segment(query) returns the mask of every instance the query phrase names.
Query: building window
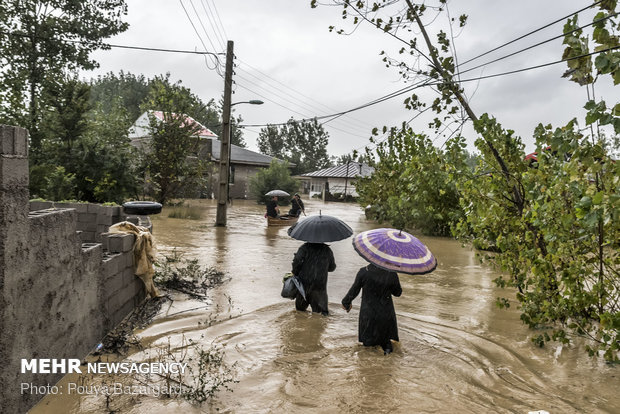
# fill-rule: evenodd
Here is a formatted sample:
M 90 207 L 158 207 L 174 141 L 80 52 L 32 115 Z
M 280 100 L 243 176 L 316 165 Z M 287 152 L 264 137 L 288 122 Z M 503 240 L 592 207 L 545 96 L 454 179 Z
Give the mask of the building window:
M 235 180 L 235 167 L 236 166 L 232 165 L 230 166 L 229 183 L 230 184 L 234 184 Z

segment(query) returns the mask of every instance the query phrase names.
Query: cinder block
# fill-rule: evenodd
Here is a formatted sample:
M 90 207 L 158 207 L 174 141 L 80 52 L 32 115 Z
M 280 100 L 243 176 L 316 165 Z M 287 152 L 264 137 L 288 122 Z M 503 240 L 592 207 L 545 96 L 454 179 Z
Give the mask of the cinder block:
M 135 236 L 128 234 L 113 234 L 109 236 L 109 248 L 110 252 L 118 253 L 119 252 L 127 252 L 132 250 L 135 238 Z
M 113 276 L 106 279 L 103 284 L 104 294 L 103 292 L 103 297 L 108 299 L 114 296 L 118 291 L 124 287 L 122 274 L 116 273 Z
M 97 229 L 97 224 L 93 222 L 79 222 L 78 221 L 77 226 L 80 230 L 87 232 L 91 232 L 96 233 Z
M 78 213 L 78 222 L 83 223 L 96 223 L 97 218 L 97 214 L 93 213 L 86 213 L 80 212 L 82 213 Z
M 109 227 L 105 225 L 98 224 L 96 230 L 98 239 L 99 238 L 101 238 L 101 234 L 103 233 L 107 233 L 107 232 L 109 229 Z
M 129 268 L 133 270 L 134 258 L 134 256 L 133 251 L 129 251 L 124 254 L 125 258 L 125 267 Z
M 134 283 L 137 278 L 132 268 L 125 268 L 123 271 L 123 285 L 127 288 L 132 288 Z
M 51 208 L 52 204 L 51 202 L 39 201 L 30 201 L 29 206 L 30 211 L 36 211 L 45 210 Z
M 88 205 L 88 212 L 91 213 L 99 214 L 102 207 L 101 205 L 90 203 Z
M 81 231 L 81 232 L 79 235 L 81 242 L 96 242 L 95 237 L 95 232 L 91 231 Z
M 10 186 L 28 186 L 29 181 L 28 160 L 25 158 L 16 158 L 0 157 L 0 188 L 6 188 Z
M 99 237 L 100 238 L 100 242 L 102 245 L 104 251 L 109 251 L 109 243 L 108 234 L 102 233 L 104 234 L 99 234 L 95 237 Z
M 6 126 L 2 126 L 0 130 L 0 154 L 14 155 L 14 141 L 15 127 Z
M 78 214 L 83 213 L 87 213 L 88 209 L 88 203 L 71 203 L 73 208 L 75 208 L 78 213 Z
M 108 226 L 112 224 L 112 216 L 110 215 L 101 214 L 97 214 L 96 218 L 96 222 L 97 224 L 101 224 L 108 225 Z
M 102 265 L 103 277 L 107 279 L 108 278 L 112 278 L 115 274 L 119 273 L 119 264 L 121 263 L 122 255 L 118 254 L 108 255 L 102 259 Z
M 27 157 L 28 155 L 28 133 L 27 129 L 16 127 L 14 130 L 14 135 L 13 150 L 15 155 Z

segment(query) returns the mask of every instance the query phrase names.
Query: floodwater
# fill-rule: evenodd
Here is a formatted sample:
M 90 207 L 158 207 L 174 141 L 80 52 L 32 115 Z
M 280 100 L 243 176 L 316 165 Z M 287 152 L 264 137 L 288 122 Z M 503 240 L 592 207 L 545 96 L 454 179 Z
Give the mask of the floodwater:
M 293 255 L 301 243 L 288 237 L 286 228 L 267 228 L 261 207 L 250 201 L 235 201 L 228 211 L 228 228 L 215 228 L 215 202 L 206 200 L 195 203 L 206 210 L 202 220 L 167 219 L 166 210 L 152 221 L 161 253 L 170 253 L 175 246 L 189 258 L 198 258 L 201 264 L 212 265 L 228 273 L 231 280 L 212 291 L 210 306 L 178 296 L 172 305 L 167 304 L 149 327 L 138 332 L 144 349 L 131 351 L 126 360 L 151 361 L 162 345 L 181 353 L 191 343 L 221 347 L 225 353 L 224 362 L 235 367 L 237 383 L 230 384 L 232 392 L 220 391 L 212 402 L 198 405 L 179 399 L 169 399 L 150 395 L 126 396 L 63 395 L 47 396 L 32 413 L 94 413 L 115 411 L 132 413 L 205 412 L 244 413 L 363 413 L 367 412 L 420 413 L 483 413 L 496 412 L 525 413 L 542 409 L 554 413 L 620 413 L 618 367 L 588 357 L 583 348 L 557 346 L 535 347 L 530 340 L 535 333 L 520 322 L 513 291 L 497 289 L 492 281 L 498 274 L 478 262 L 473 251 L 448 238 L 419 237 L 439 259 L 436 272 L 420 276 L 400 275 L 403 296 L 394 298 L 400 337 L 391 355 L 385 356 L 380 348 L 365 348 L 356 341 L 360 296 L 353 302 L 353 310 L 347 314 L 339 305 L 359 269 L 367 263 L 353 251 L 350 239 L 331 244 L 338 268 L 328 277 L 330 316 L 294 311 L 294 302 L 279 296 L 284 273 L 289 272 Z M 358 205 L 307 200 L 306 213 L 333 215 L 345 220 L 357 233 L 380 225 L 367 221 Z M 508 311 L 496 308 L 495 299 L 501 296 L 510 297 L 512 305 Z M 58 385 L 74 381 L 93 382 L 96 378 L 79 378 L 68 374 Z M 125 376 L 124 384 L 133 380 Z

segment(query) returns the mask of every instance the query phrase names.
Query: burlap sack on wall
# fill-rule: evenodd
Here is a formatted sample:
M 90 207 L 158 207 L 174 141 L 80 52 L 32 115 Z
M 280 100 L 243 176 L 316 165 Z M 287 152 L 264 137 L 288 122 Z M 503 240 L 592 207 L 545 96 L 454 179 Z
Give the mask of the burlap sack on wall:
M 135 275 L 139 277 L 144 283 L 146 290 L 150 297 L 157 297 L 161 296 L 153 281 L 153 276 L 155 272 L 153 264 L 155 263 L 157 253 L 154 236 L 144 227 L 138 226 L 130 222 L 124 221 L 112 225 L 109 229 L 109 233 L 117 233 L 134 234 L 136 238 L 133 248 L 133 252 L 134 258 L 133 262 Z

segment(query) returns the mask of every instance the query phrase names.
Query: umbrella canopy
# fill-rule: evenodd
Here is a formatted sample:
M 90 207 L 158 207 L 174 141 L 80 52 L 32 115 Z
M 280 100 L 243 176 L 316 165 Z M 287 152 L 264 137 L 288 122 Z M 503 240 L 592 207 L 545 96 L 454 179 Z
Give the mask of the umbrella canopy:
M 290 194 L 282 190 L 279 190 L 275 189 L 277 190 L 272 190 L 265 194 L 267 196 L 273 197 L 274 196 L 282 197 L 286 196 L 290 196 Z
M 353 230 L 344 222 L 336 217 L 324 215 L 310 216 L 298 222 L 288 230 L 288 235 L 295 239 L 313 243 L 320 243 L 338 241 L 349 237 L 353 234 Z
M 437 263 L 436 259 L 427 247 L 415 237 L 406 232 L 389 228 L 380 228 L 363 232 L 354 237 L 353 242 L 354 249 L 367 261 L 383 269 L 402 273 L 413 274 L 422 274 L 431 272 L 436 268 Z

